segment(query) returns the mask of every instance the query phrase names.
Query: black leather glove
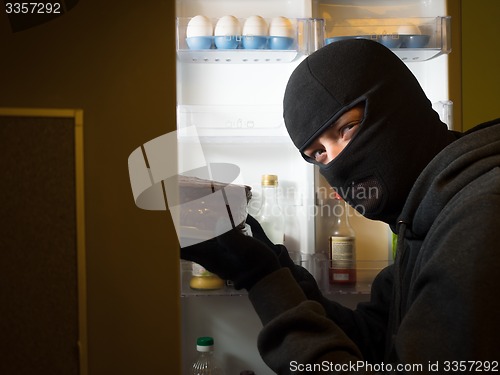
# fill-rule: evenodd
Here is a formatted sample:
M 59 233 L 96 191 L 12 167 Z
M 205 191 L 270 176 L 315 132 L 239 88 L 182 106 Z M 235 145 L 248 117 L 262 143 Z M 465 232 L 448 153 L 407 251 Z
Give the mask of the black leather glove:
M 271 273 L 280 268 L 280 264 L 277 255 L 269 245 L 255 238 L 244 235 L 240 231 L 233 229 L 217 237 L 189 247 L 181 248 L 181 258 L 187 260 L 192 261 L 201 265 L 206 269 L 224 279 L 233 281 L 235 289 L 245 289 L 249 290 L 261 279 Z
M 290 257 L 288 251 L 284 245 L 274 245 L 265 233 L 262 227 L 258 221 L 249 214 L 246 219 L 246 223 L 251 227 L 253 237 L 258 239 L 267 245 L 277 256 L 281 267 L 286 267 L 290 269 L 294 278 L 309 299 L 318 301 L 322 301 L 324 297 L 321 292 L 314 277 L 303 267 L 294 263 Z
M 294 264 L 293 260 L 290 257 L 288 251 L 285 246 L 280 244 L 276 245 L 268 238 L 259 222 L 255 218 L 250 215 L 247 215 L 246 222 L 251 228 L 252 234 L 253 237 L 261 241 L 269 247 L 275 253 L 279 260 L 280 266 L 285 267 L 293 268 Z

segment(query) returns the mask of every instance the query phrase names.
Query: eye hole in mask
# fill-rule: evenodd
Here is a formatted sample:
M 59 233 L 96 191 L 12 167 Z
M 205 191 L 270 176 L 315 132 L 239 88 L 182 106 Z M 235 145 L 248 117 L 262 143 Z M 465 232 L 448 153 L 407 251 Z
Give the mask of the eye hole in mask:
M 301 148 L 300 152 L 302 156 L 307 162 L 320 166 L 320 168 L 325 168 L 338 157 L 357 135 L 366 118 L 365 113 L 366 106 L 365 101 L 354 105 L 340 114 L 337 114 L 313 136 L 311 141 Z
M 339 124 L 332 124 L 323 131 L 319 137 L 324 137 L 323 141 L 319 143 L 316 149 L 307 153 L 311 154 L 309 155 L 304 152 L 311 148 L 309 145 L 305 150 L 301 152 L 302 157 L 309 163 L 317 165 L 321 168 L 327 168 L 332 162 L 336 160 L 341 153 L 346 149 L 358 133 L 363 123 L 364 119 L 360 119 L 341 123 Z M 320 160 L 331 156 L 330 152 L 334 155 L 331 160 L 325 162 Z M 319 156 L 317 159 L 315 156 L 317 152 Z M 315 141 L 310 144 L 314 146 Z

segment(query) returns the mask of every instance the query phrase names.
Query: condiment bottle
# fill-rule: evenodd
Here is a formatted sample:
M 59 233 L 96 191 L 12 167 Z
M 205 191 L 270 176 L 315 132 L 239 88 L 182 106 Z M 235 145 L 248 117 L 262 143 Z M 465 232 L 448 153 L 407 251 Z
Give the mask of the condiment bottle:
M 219 365 L 214 355 L 214 338 L 206 336 L 208 337 L 199 337 L 197 340 L 197 347 L 198 355 L 193 364 L 191 371 L 191 375 L 224 375 L 224 371 Z
M 192 265 L 192 276 L 189 284 L 192 289 L 201 290 L 214 290 L 223 288 L 225 286 L 225 282 L 220 278 L 216 275 L 206 270 L 205 268 L 198 264 L 193 262 Z
M 261 225 L 268 238 L 275 244 L 284 244 L 285 228 L 285 218 L 281 209 L 278 203 L 278 176 L 276 175 L 266 174 L 261 177 L 262 197 L 261 206 L 255 218 Z
M 349 222 L 348 215 L 347 205 L 343 199 L 339 196 L 337 192 L 334 192 L 332 209 L 333 213 L 333 220 L 329 242 L 329 283 L 335 285 L 352 285 L 356 283 L 356 256 L 355 233 Z

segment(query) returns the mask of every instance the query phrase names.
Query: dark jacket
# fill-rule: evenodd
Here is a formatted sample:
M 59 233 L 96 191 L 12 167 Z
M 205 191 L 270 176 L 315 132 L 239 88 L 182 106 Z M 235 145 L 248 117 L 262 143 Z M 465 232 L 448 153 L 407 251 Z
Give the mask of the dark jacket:
M 353 311 L 321 295 L 310 276 L 304 270 L 283 268 L 260 281 L 249 291 L 249 297 L 264 325 L 257 344 L 265 362 L 278 374 L 303 373 L 387 373 L 398 370 L 397 364 L 422 366 L 406 372 L 434 373 L 454 372 L 471 373 L 488 361 L 500 371 L 500 346 L 497 341 L 500 334 L 500 300 L 496 297 L 500 286 L 500 119 L 477 127 L 449 145 L 431 161 L 418 178 L 408 198 L 395 231 L 398 235 L 397 256 L 394 264 L 381 271 L 373 283 L 370 302 L 361 304 Z

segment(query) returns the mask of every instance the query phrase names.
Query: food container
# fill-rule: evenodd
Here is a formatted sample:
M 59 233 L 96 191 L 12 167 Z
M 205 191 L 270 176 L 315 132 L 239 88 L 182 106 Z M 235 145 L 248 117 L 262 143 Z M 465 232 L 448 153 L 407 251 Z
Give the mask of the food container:
M 178 176 L 179 198 L 180 203 L 178 212 L 179 218 L 181 243 L 182 247 L 201 242 L 215 237 L 227 231 L 235 228 L 246 231 L 245 222 L 247 215 L 247 205 L 251 198 L 251 187 L 244 185 L 225 183 L 212 180 L 186 176 Z

